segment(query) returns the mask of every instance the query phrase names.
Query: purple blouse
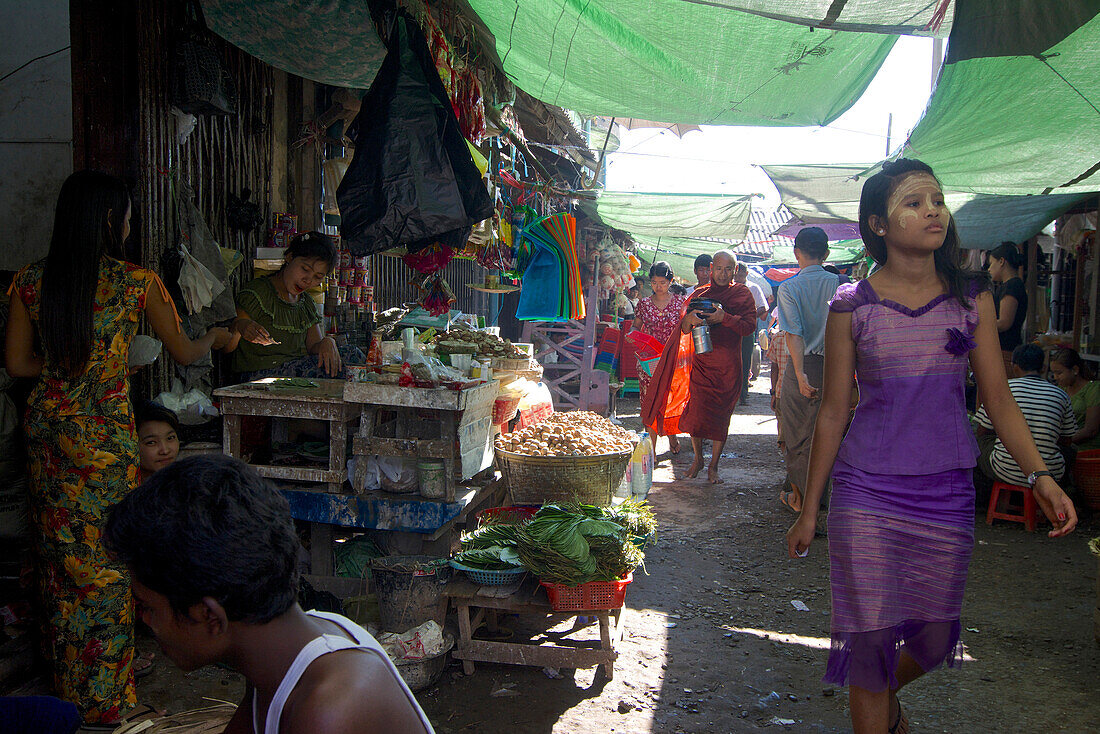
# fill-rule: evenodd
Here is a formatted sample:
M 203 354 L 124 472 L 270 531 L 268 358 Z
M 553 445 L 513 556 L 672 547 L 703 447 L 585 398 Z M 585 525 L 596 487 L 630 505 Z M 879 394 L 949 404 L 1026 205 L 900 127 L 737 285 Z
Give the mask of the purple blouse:
M 852 313 L 852 336 L 856 346 L 856 368 L 860 400 L 837 457 L 852 467 L 877 474 L 922 475 L 975 467 L 979 451 L 966 415 L 964 390 L 969 350 L 975 347 L 973 336 L 979 319 L 975 303 L 970 311 L 962 306 L 954 296 L 944 293 L 915 311 L 893 301 L 880 299 L 867 280 L 841 285 L 830 304 L 831 312 Z M 971 297 L 977 297 L 978 287 L 973 286 Z

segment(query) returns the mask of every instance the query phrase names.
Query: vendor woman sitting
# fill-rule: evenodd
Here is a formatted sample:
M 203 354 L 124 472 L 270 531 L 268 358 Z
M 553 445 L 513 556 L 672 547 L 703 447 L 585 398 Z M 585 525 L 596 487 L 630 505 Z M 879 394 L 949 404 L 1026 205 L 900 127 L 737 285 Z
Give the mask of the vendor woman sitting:
M 232 353 L 231 368 L 242 382 L 268 377 L 343 377 L 345 361 L 364 362 L 366 357 L 355 347 L 338 348 L 334 340 L 324 335 L 316 305 L 306 291 L 318 286 L 334 266 L 337 254 L 331 237 L 315 231 L 295 236 L 287 247 L 284 266 L 273 275 L 257 278 L 248 283 L 237 295 L 237 318 L 233 324 L 234 338 L 224 351 Z

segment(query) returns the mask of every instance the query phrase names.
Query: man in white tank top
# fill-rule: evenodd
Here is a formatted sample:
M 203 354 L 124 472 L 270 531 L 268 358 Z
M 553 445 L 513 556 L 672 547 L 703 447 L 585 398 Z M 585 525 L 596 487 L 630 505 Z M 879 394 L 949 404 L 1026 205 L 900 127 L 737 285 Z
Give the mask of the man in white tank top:
M 153 632 L 165 654 L 187 672 L 212 663 L 223 663 L 246 676 L 246 695 L 225 731 L 231 734 L 326 734 L 331 733 L 434 734 L 431 724 L 384 651 L 366 631 L 340 615 L 302 611 L 297 602 L 299 544 L 285 499 L 267 482 L 241 461 L 222 456 L 199 456 L 178 461 L 155 474 L 113 509 L 104 535 L 109 550 L 131 569 L 137 613 Z

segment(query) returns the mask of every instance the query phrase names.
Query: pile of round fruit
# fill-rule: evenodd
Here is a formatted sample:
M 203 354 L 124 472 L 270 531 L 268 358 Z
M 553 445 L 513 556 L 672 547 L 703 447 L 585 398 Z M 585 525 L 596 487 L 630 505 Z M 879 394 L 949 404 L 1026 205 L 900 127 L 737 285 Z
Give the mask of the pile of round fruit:
M 512 433 L 497 435 L 495 442 L 496 449 L 532 456 L 595 456 L 633 451 L 635 447 L 635 438 L 633 434 L 596 413 L 588 411 L 571 411 L 553 414 L 548 418 L 536 424 Z

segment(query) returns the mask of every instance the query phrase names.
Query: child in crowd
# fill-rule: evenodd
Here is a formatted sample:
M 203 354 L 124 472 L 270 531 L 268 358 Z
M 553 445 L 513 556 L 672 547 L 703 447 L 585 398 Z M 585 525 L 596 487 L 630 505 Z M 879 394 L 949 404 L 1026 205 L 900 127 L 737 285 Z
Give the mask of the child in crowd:
M 150 627 L 168 658 L 187 671 L 220 661 L 243 675 L 247 682 L 244 698 L 225 732 L 277 734 L 348 732 L 388 734 L 432 734 L 432 726 L 385 652 L 370 634 L 341 615 L 302 611 L 296 600 L 299 579 L 296 564 L 300 547 L 285 499 L 250 467 L 235 459 L 215 454 L 184 458 L 157 472 L 113 509 L 104 535 L 109 550 L 130 570 L 139 617 Z
M 142 481 L 174 462 L 178 456 L 180 447 L 180 424 L 174 412 L 156 403 L 149 401 L 137 413 L 135 422 L 138 438 L 138 449 Z
M 823 394 L 813 437 L 805 499 L 798 519 L 786 535 L 791 558 L 805 557 L 814 538 L 820 500 L 831 474 L 833 485 L 828 524 L 832 609 L 832 644 L 825 679 L 829 684 L 849 686 L 850 713 L 855 734 L 908 733 L 908 721 L 895 695 L 901 687 L 946 661 L 950 666 L 961 660 L 960 615 L 973 539 L 974 507 L 973 469 L 979 452 L 963 406 L 967 362 L 975 373 L 989 419 L 1002 443 L 1026 477 L 1057 538 L 1073 531 L 1077 521 L 1074 507 L 1044 463 L 1007 385 L 988 279 L 961 268 L 958 238 L 939 183 L 926 163 L 904 159 L 888 163 L 864 184 L 859 209 L 859 226 L 865 246 L 880 268 L 866 280 L 840 286 L 831 304 L 826 328 Z M 859 374 L 860 402 L 848 429 L 853 374 Z

